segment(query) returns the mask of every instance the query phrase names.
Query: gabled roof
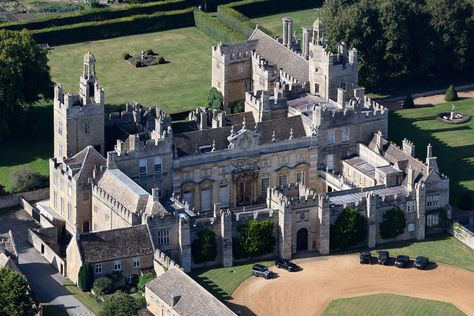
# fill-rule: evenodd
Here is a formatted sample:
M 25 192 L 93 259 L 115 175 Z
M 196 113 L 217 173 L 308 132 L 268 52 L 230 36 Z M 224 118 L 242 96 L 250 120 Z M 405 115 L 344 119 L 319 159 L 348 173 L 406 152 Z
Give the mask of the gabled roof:
M 145 210 L 145 209 L 149 196 L 151 195 L 119 169 L 112 169 L 108 168 L 101 177 L 98 182 L 97 185 L 110 195 L 117 201 L 124 206 L 131 212 L 137 212 Z
M 240 53 L 246 51 L 252 51 L 256 48 L 257 44 L 257 40 L 246 40 L 248 41 L 237 42 L 224 44 L 220 44 L 218 47 L 220 50 L 221 54 L 235 54 Z
M 147 289 L 159 297 L 177 313 L 181 316 L 227 316 L 236 315 L 232 311 L 180 269 L 176 268 L 172 268 L 146 285 Z M 173 294 L 176 298 L 177 302 L 173 305 Z
M 87 182 L 90 177 L 92 177 L 92 173 L 95 167 L 106 164 L 106 159 L 98 152 L 91 146 L 88 146 L 82 150 L 75 155 L 63 161 L 66 166 L 71 169 L 73 178 L 77 181 Z
M 257 28 L 248 39 L 251 40 L 257 40 L 255 49 L 256 53 L 260 55 L 264 58 L 271 64 L 277 65 L 280 68 L 285 72 L 293 77 L 303 84 L 309 80 L 309 64 L 307 60 L 283 45 L 259 29 Z
M 84 262 L 95 263 L 116 260 L 126 258 L 139 257 L 147 255 L 152 255 L 154 251 L 148 229 L 146 225 L 139 225 L 125 228 L 103 231 L 81 234 L 78 243 Z

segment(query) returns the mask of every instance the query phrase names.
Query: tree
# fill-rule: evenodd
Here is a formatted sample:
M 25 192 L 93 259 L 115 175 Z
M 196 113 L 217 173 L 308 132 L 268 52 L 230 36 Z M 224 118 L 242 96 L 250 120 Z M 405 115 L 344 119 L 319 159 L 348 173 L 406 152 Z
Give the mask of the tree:
M 149 282 L 156 278 L 156 276 L 152 273 L 145 273 L 139 277 L 138 284 L 137 286 L 138 290 L 143 292 L 145 289 L 145 285 Z
M 414 101 L 411 95 L 407 95 L 405 98 L 404 102 L 403 103 L 403 108 L 406 109 L 410 109 L 415 107 Z
M 214 87 L 209 90 L 209 92 L 206 107 L 218 110 L 222 110 L 223 108 L 223 96 L 221 92 L 219 91 Z
M 25 106 L 36 101 L 42 97 L 47 97 L 51 96 L 52 88 L 47 59 L 47 52 L 37 47 L 29 32 L 25 30 L 19 32 L 17 31 L 0 30 L 0 131 L 4 136 L 8 131 L 17 130 L 16 126 L 18 113 Z
M 4 186 L 0 184 L 0 196 L 7 195 L 8 193 L 6 191 Z
M 205 229 L 197 232 L 197 238 L 193 241 L 192 246 L 192 255 L 194 263 L 200 263 L 208 261 L 214 261 L 217 254 L 217 249 L 216 236 L 215 232 L 209 229 Z
M 233 102 L 230 106 L 232 114 L 239 113 L 241 113 L 245 111 L 245 102 L 244 100 L 241 100 Z
M 397 237 L 405 231 L 406 224 L 406 220 L 404 212 L 398 207 L 394 207 L 384 213 L 382 222 L 380 224 L 380 234 L 383 239 L 389 239 Z
M 258 220 L 251 220 L 246 224 L 240 225 L 237 230 L 240 234 L 240 237 L 234 239 L 234 256 L 237 258 L 242 258 L 259 256 L 264 254 L 271 253 L 274 249 L 276 240 L 274 234 L 274 223 L 270 220 L 256 221 Z
M 86 262 L 81 267 L 79 271 L 78 278 L 78 287 L 84 292 L 89 292 L 91 289 L 93 285 L 93 279 L 94 281 L 92 267 L 90 263 Z
M 98 296 L 102 296 L 102 295 L 110 293 L 112 289 L 112 283 L 113 283 L 111 279 L 107 277 L 100 277 L 94 281 L 93 286 L 94 293 Z
M 459 207 L 464 210 L 470 210 L 474 209 L 474 204 L 470 193 L 469 190 L 465 190 L 464 194 L 459 204 Z
M 458 95 L 456 90 L 454 86 L 451 84 L 448 88 L 445 95 L 445 101 L 454 101 L 458 100 Z
M 46 187 L 48 186 L 48 177 L 42 175 L 28 168 L 23 168 L 17 170 L 12 173 L 11 178 L 13 187 L 13 191 L 20 192 L 30 191 Z
M 138 307 L 135 299 L 131 296 L 125 293 L 119 291 L 107 297 L 105 301 L 102 309 L 99 316 L 132 316 L 136 315 Z
M 340 249 L 349 247 L 363 243 L 366 239 L 367 233 L 367 222 L 365 217 L 360 214 L 355 208 L 345 208 L 338 216 L 334 224 L 330 228 L 330 247 L 333 249 Z
M 30 292 L 28 288 L 28 282 L 26 277 L 8 268 L 0 268 L 0 315 L 23 316 L 32 316 L 37 314 L 37 310 Z

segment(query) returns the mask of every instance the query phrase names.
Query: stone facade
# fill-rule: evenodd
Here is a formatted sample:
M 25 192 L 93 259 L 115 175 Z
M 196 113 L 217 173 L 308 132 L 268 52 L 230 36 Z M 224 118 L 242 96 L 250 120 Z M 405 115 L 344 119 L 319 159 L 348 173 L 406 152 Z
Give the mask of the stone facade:
M 330 253 L 330 226 L 345 207 L 355 207 L 368 221 L 367 246 L 372 247 L 390 240 L 380 238 L 379 226 L 385 211 L 396 206 L 404 211 L 407 219 L 406 231 L 395 240 L 422 240 L 431 228 L 439 226 L 439 209 L 444 209 L 449 218 L 449 179 L 439 171 L 430 144 L 425 162 L 414 157 L 415 145 L 405 139 L 401 148 L 388 141 L 388 110 L 367 97 L 363 88 L 358 87 L 357 52 L 341 44 L 337 54 L 328 53 L 324 39 L 323 26 L 317 20 L 313 27 L 313 39 L 306 30 L 307 58 L 257 29 L 247 42 L 219 45 L 212 50 L 213 85 L 224 93 L 226 106 L 236 100 L 245 99 L 245 113 L 235 113 L 199 108 L 191 112 L 187 122 L 172 122 L 171 117 L 158 107 L 144 108 L 137 104 L 127 104 L 125 111 L 110 114 L 103 120 L 104 134 L 96 138 L 103 140 L 107 158 L 100 159 L 83 173 L 87 179 L 82 190 L 89 190 L 91 198 L 88 206 L 80 206 L 77 197 L 71 201 L 81 209 L 90 209 L 93 234 L 146 225 L 159 258 L 179 265 L 186 271 L 203 266 L 192 262 L 191 245 L 201 229 L 212 229 L 217 237 L 217 258 L 206 264 L 230 266 L 236 262 L 232 255 L 232 239 L 238 235 L 238 226 L 251 220 L 271 220 L 274 224 L 277 243 L 273 256 L 291 259 L 298 252 L 311 251 L 323 254 Z M 57 157 L 51 162 L 52 178 L 61 172 L 65 180 L 74 178 L 74 156 Z M 81 93 L 87 96 L 85 81 L 98 85 L 95 73 L 81 77 Z M 71 234 L 81 239 L 80 220 L 65 226 Z M 92 105 L 82 104 L 79 108 L 103 108 L 103 91 L 93 93 L 102 96 Z M 85 58 L 85 74 L 90 73 L 92 56 L 88 53 Z M 55 111 L 55 121 L 60 121 L 62 114 Z M 73 149 L 79 156 L 85 147 Z M 319 91 L 312 89 L 319 83 Z M 56 187 L 51 185 L 52 195 Z

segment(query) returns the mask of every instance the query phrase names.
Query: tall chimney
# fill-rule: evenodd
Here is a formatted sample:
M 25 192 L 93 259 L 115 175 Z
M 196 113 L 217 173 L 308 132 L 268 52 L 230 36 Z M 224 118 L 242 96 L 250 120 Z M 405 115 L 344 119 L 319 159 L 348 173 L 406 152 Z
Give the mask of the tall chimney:
M 282 34 L 283 38 L 282 40 L 282 44 L 286 46 L 288 34 L 288 24 L 287 17 L 283 17 L 285 18 L 282 18 L 283 30 Z
M 302 54 L 305 59 L 308 59 L 309 57 L 309 46 L 311 35 L 311 29 L 303 27 L 302 30 L 302 45 L 301 50 L 302 48 Z
M 337 93 L 337 104 L 340 108 L 344 109 L 345 105 L 345 90 L 341 88 L 338 88 Z
M 291 17 L 288 17 L 288 23 L 287 27 L 288 27 L 287 41 L 286 46 L 289 48 L 291 48 L 292 44 L 293 28 L 293 21 Z

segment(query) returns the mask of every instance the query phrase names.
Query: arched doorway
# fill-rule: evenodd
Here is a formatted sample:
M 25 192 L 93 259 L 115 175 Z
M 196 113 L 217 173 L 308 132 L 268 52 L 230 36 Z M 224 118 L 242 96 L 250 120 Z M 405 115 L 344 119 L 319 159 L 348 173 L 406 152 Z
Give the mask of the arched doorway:
M 297 233 L 297 251 L 304 251 L 308 250 L 308 230 L 305 228 L 301 228 Z

